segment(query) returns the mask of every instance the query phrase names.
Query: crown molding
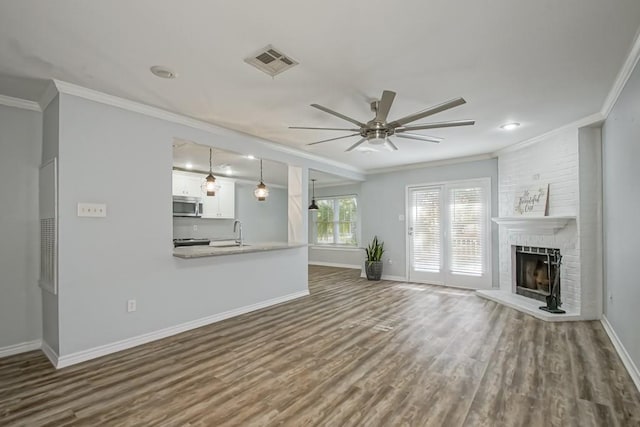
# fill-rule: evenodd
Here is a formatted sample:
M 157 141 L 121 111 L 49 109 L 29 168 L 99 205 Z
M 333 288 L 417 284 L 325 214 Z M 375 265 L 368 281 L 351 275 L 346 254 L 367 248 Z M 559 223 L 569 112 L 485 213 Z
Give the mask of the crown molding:
M 317 184 L 316 182 L 315 188 L 317 189 L 330 188 L 349 185 L 359 185 L 364 181 L 348 180 L 339 180 L 341 181 L 336 181 L 331 183 L 323 184 Z
M 51 80 L 48 85 L 46 89 L 39 100 L 39 104 L 42 111 L 44 111 L 50 103 L 58 94 L 58 90 L 56 86 L 55 81 Z
M 635 37 L 634 41 L 625 61 L 617 76 L 615 81 L 602 107 L 601 112 L 604 118 L 608 117 L 616 102 L 640 59 L 640 28 Z
M 567 131 L 573 129 L 577 130 L 579 128 L 593 126 L 598 126 L 607 118 L 600 112 L 596 113 L 547 132 L 529 139 L 521 141 L 503 148 L 492 153 L 492 157 L 497 157 L 503 154 L 519 150 Z
M 469 156 L 447 159 L 437 160 L 403 165 L 384 168 L 380 168 L 367 170 L 367 175 L 372 175 L 396 172 L 410 170 L 436 167 L 484 160 L 495 158 L 497 156 L 488 152 L 488 154 L 484 154 Z
M 70 83 L 58 80 L 52 80 L 58 92 L 78 97 L 130 111 L 215 134 L 223 136 L 228 135 L 242 136 L 252 140 L 272 150 L 353 172 L 364 175 L 365 171 L 356 167 L 294 148 L 275 143 L 250 134 L 226 128 L 186 116 L 134 101 L 118 97 Z
M 35 101 L 31 101 L 19 98 L 9 97 L 11 96 L 0 95 L 0 105 L 28 110 L 33 111 L 41 112 L 42 111 L 39 104 Z

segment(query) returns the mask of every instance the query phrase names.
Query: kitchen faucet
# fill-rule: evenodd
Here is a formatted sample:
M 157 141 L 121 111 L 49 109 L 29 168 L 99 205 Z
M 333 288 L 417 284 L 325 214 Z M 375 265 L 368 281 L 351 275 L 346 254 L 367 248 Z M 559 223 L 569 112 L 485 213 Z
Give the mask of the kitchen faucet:
M 235 220 L 234 221 L 233 231 L 235 234 L 237 227 L 239 230 L 238 240 L 236 240 L 236 243 L 239 243 L 240 246 L 244 246 L 242 228 L 242 224 L 240 220 L 237 219 Z

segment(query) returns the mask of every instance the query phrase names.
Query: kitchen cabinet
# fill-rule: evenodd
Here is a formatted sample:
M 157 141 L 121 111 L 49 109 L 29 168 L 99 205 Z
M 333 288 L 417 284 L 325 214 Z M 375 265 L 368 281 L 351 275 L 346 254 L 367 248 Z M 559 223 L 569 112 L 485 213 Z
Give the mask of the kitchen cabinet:
M 235 216 L 235 181 L 217 177 L 216 180 L 220 187 L 215 196 L 209 196 L 203 195 L 203 209 L 202 218 L 233 219 Z
M 172 191 L 173 196 L 199 197 L 203 197 L 202 185 L 204 182 L 204 176 L 200 174 L 196 174 L 178 171 L 173 171 Z

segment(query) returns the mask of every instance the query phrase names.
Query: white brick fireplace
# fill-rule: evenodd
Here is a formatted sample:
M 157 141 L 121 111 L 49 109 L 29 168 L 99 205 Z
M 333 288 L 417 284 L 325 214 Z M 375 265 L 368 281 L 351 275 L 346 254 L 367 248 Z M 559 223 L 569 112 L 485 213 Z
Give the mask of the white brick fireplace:
M 494 219 L 500 226 L 499 244 L 500 288 L 487 291 L 478 291 L 479 295 L 507 305 L 548 321 L 600 319 L 602 311 L 601 226 L 601 183 L 600 130 L 596 128 L 574 128 L 563 130 L 541 138 L 527 146 L 501 153 L 498 158 L 499 178 L 499 217 Z M 515 246 L 539 247 L 560 249 L 562 260 L 560 280 L 562 307 L 567 314 L 550 314 L 539 309 L 543 302 L 516 293 Z M 514 214 L 514 203 L 515 193 L 518 188 L 538 183 L 549 184 L 549 209 L 547 217 L 519 217 Z

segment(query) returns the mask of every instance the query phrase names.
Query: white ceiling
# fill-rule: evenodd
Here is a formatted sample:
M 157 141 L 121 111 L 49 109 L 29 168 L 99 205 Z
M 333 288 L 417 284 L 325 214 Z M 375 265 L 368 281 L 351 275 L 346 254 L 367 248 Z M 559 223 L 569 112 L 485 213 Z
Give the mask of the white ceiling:
M 173 2 L 152 0 L 78 1 L 5 0 L 0 3 L 0 74 L 39 79 L 55 78 L 194 117 L 328 157 L 365 169 L 370 169 L 486 153 L 529 138 L 599 111 L 624 61 L 640 24 L 640 0 L 498 0 L 454 2 L 445 0 L 406 0 L 400 3 L 369 0 L 306 2 L 287 0 L 228 2 L 195 1 Z M 396 139 L 400 152 L 343 152 L 356 138 L 308 147 L 304 144 L 341 134 L 287 129 L 289 125 L 341 127 L 348 123 L 309 107 L 311 103 L 321 104 L 365 122 L 372 117 L 368 103 L 385 89 L 398 92 L 390 116 L 391 120 L 458 96 L 466 98 L 468 104 L 432 117 L 434 121 L 475 118 L 477 126 L 423 132 L 446 139 L 440 144 Z M 270 43 L 301 63 L 273 79 L 243 62 L 243 58 Z M 6 77 L 0 80 L 0 93 L 34 98 L 35 88 L 19 86 Z M 158 64 L 174 68 L 180 78 L 164 81 L 150 74 L 149 67 Z M 517 131 L 501 131 L 498 125 L 511 121 L 523 123 Z

